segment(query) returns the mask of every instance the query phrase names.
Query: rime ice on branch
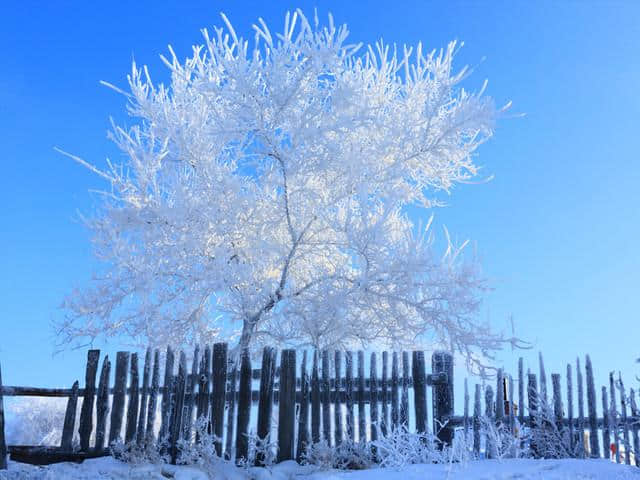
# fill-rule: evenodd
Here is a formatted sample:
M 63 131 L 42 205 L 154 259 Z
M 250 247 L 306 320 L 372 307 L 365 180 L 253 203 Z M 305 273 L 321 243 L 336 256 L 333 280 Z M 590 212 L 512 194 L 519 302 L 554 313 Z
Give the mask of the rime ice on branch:
M 93 235 L 95 252 L 106 265 L 86 288 L 75 292 L 65 301 L 67 315 L 61 327 L 65 339 L 125 334 L 155 345 L 210 342 L 218 337 L 236 334 L 241 346 L 284 341 L 330 348 L 375 341 L 399 347 L 409 346 L 427 334 L 475 359 L 514 340 L 497 335 L 475 317 L 485 284 L 474 261 L 460 254 L 464 246 L 451 243 L 441 252 L 435 249 L 429 225 L 417 225 L 405 214 L 407 206 L 429 209 L 440 204 L 437 195 L 477 176 L 478 166 L 472 161 L 478 147 L 492 136 L 497 111 L 483 90 L 473 94 L 460 87 L 469 70 L 454 71 L 455 42 L 440 51 L 426 52 L 421 45 L 397 49 L 381 42 L 361 48 L 347 43 L 347 26 L 321 25 L 298 12 L 287 16 L 282 34 L 272 33 L 261 19 L 255 27 L 255 43 L 240 38 L 224 16 L 225 27 L 204 32 L 204 45 L 194 47 L 193 56 L 181 62 L 172 50 L 164 60 L 171 73 L 170 85 L 154 84 L 146 67 L 132 66 L 127 97 L 132 128 L 114 125 L 110 137 L 124 154 L 123 164 L 110 163 L 103 169 L 71 156 L 107 182 L 100 211 L 86 222 Z

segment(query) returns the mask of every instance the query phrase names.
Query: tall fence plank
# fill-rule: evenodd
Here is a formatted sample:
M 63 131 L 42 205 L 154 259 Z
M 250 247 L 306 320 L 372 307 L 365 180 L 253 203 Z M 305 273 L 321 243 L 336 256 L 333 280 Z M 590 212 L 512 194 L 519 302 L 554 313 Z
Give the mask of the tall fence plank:
M 164 379 L 164 385 L 161 406 L 161 424 L 158 439 L 159 443 L 165 443 L 169 437 L 170 413 L 171 404 L 172 400 L 173 386 L 174 353 L 171 347 L 167 347 L 165 362 Z
M 263 351 L 260 384 L 258 411 L 257 430 L 258 438 L 265 443 L 271 434 L 271 422 L 273 403 L 273 393 L 275 373 L 275 351 L 269 347 L 265 347 Z M 265 460 L 263 452 L 259 452 L 256 456 L 255 462 L 258 467 L 264 465 Z
M 309 443 L 309 431 L 308 427 L 310 394 L 309 389 L 309 380 L 307 372 L 307 352 L 306 349 L 303 353 L 303 357 L 300 372 L 300 377 L 301 381 L 300 386 L 300 405 L 298 427 L 298 435 L 296 451 L 296 459 L 299 463 L 303 460 L 305 452 Z
M 249 350 L 246 350 L 242 353 L 240 371 L 240 379 L 238 401 L 237 430 L 236 437 L 236 462 L 245 461 L 249 460 L 249 427 L 251 407 L 251 396 L 252 368 Z
M 370 358 L 370 391 L 369 389 L 370 396 L 369 400 L 370 408 L 370 431 L 371 441 L 374 442 L 378 440 L 379 418 L 378 393 L 377 370 L 377 360 L 376 353 L 372 351 Z
M 331 394 L 330 387 L 330 371 L 329 352 L 325 349 L 322 353 L 322 416 L 323 437 L 329 446 L 332 444 L 331 439 L 331 424 L 330 401 Z
M 80 447 L 82 451 L 89 451 L 89 446 L 90 438 L 93 428 L 93 415 L 94 401 L 96 389 L 95 385 L 99 358 L 100 354 L 100 350 L 93 349 L 88 351 L 87 356 L 87 361 L 85 375 L 85 387 L 81 409 L 79 430 L 80 442 Z
M 587 401 L 589 418 L 590 434 L 589 438 L 590 440 L 590 453 L 592 458 L 598 458 L 600 457 L 597 422 L 596 405 L 596 397 L 595 386 L 592 363 L 589 355 L 586 355 L 586 361 L 585 365 L 587 385 Z
M 480 420 L 481 414 L 481 387 L 478 383 L 475 386 L 474 404 L 473 425 L 473 451 L 476 458 L 479 458 L 480 452 L 481 428 Z
M 488 384 L 485 389 L 485 416 L 488 422 L 492 422 L 495 417 L 495 410 L 494 395 L 492 387 Z M 485 435 L 485 450 L 486 458 L 492 459 L 495 458 L 495 446 L 492 438 L 488 432 Z
M 640 426 L 640 413 L 637 406 L 634 389 L 630 389 L 630 402 L 631 414 L 634 418 L 632 425 L 633 448 L 636 456 L 635 455 L 636 466 L 640 468 L 640 436 L 639 432 Z
M 139 382 L 138 359 L 138 353 L 131 353 L 130 373 L 130 377 L 129 400 L 127 408 L 127 418 L 125 432 L 125 442 L 129 443 L 133 441 L 135 437 L 138 418 L 139 400 Z
M 574 432 L 573 407 L 573 396 L 572 373 L 571 364 L 567 364 L 566 371 L 567 379 L 566 377 L 567 387 L 567 406 L 569 437 L 569 443 L 572 451 L 574 448 L 575 443 Z
M 438 384 L 433 387 L 433 404 L 434 426 L 434 432 L 437 432 L 437 436 L 442 445 L 452 445 L 454 430 L 454 426 L 450 423 L 450 419 L 453 415 L 454 400 L 453 381 L 453 356 L 447 352 L 435 352 L 432 356 L 432 371 L 434 374 L 445 373 L 447 377 L 446 383 L 442 384 Z
M 624 461 L 625 459 L 625 464 L 630 465 L 630 457 L 631 447 L 628 424 L 627 421 L 627 402 L 624 385 L 620 373 L 619 374 L 618 386 L 620 391 L 620 404 L 621 420 L 623 432 L 623 439 L 625 450 Z
M 342 402 L 340 393 L 341 391 L 341 366 L 342 364 L 341 351 L 337 350 L 334 353 L 334 371 L 335 375 L 333 400 L 334 412 L 334 434 L 335 444 L 338 445 L 342 442 L 343 437 L 342 432 L 342 408 L 341 406 Z
M 464 384 L 464 396 L 463 419 L 463 428 L 465 440 L 468 438 L 469 430 L 469 400 L 468 381 L 465 377 Z
M 540 375 L 539 382 L 540 387 L 539 388 L 539 399 L 544 405 L 548 405 L 547 384 L 547 380 L 543 358 L 542 352 L 539 352 L 539 371 Z
M 559 431 L 562 431 L 563 425 L 563 411 L 561 391 L 560 375 L 556 373 L 551 373 L 552 383 L 553 403 L 555 422 L 557 427 Z
M 200 359 L 200 363 L 198 387 L 198 396 L 196 413 L 199 428 L 203 429 L 203 424 L 209 417 L 210 387 L 211 363 L 211 349 L 209 345 L 206 345 L 204 351 L 203 357 Z M 198 430 L 196 433 L 196 442 L 201 441 Z
M 136 434 L 136 443 L 140 446 L 144 445 L 146 421 L 148 404 L 149 389 L 151 366 L 151 349 L 147 348 L 145 355 L 145 360 L 143 370 L 143 378 L 139 413 Z
M 218 456 L 222 456 L 222 440 L 223 438 L 225 403 L 228 361 L 227 363 L 228 351 L 227 343 L 215 343 L 213 350 L 213 362 L 212 371 L 213 383 L 211 405 L 211 431 L 218 438 L 215 442 L 215 449 Z
M 345 385 L 346 407 L 346 426 L 347 438 L 353 441 L 355 437 L 354 414 L 354 387 L 353 364 L 353 351 L 347 351 L 345 357 Z
M 225 459 L 231 459 L 232 455 L 234 435 L 234 424 L 236 417 L 236 398 L 237 368 L 235 362 L 233 362 L 231 370 L 228 374 L 228 386 L 227 390 L 229 399 L 227 403 L 227 431 L 225 453 Z M 241 363 L 245 355 L 243 352 L 241 355 Z M 241 414 L 238 410 L 238 421 Z M 246 453 L 242 458 L 247 459 Z M 236 449 L 238 441 L 236 437 Z M 237 454 L 236 450 L 236 459 L 238 459 Z
M 295 425 L 296 361 L 296 351 L 288 349 L 281 352 L 281 358 L 280 381 L 278 417 L 279 418 L 278 431 L 278 462 L 293 459 L 295 446 L 294 437 Z
M 106 421 L 109 410 L 109 382 L 111 366 L 108 355 L 104 356 L 99 382 L 96 410 L 97 410 L 96 429 L 95 441 L 94 446 L 95 450 L 100 451 L 104 448 L 105 435 L 106 431 Z
M 156 348 L 154 352 L 154 359 L 150 393 L 149 392 L 148 407 L 147 420 L 145 432 L 145 440 L 147 444 L 153 443 L 154 437 L 154 430 L 157 406 L 157 400 L 159 388 L 160 368 L 160 359 L 159 352 Z
M 421 433 L 427 433 L 427 413 L 426 390 L 426 369 L 424 353 L 423 351 L 413 351 L 412 366 L 415 416 L 416 432 Z
M 66 408 L 63 426 L 61 442 L 61 449 L 68 451 L 72 450 L 73 431 L 75 423 L 79 386 L 79 382 L 75 381 L 72 387 L 72 393 L 68 400 Z
M 198 372 L 198 368 L 200 357 L 200 350 L 199 345 L 195 345 L 191 368 L 191 374 L 188 378 L 187 383 L 187 389 L 185 401 L 185 418 L 183 422 L 183 438 L 188 441 L 191 441 L 192 436 L 193 416 L 197 398 L 195 392 L 197 383 L 199 385 Z
M 382 366 L 381 389 L 381 408 L 381 431 L 383 436 L 386 436 L 388 432 L 389 420 L 389 414 L 388 403 L 389 399 L 388 392 L 388 352 L 383 350 L 382 355 Z
M 359 350 L 357 354 L 358 362 L 358 394 L 357 398 L 358 404 L 358 442 L 366 442 L 366 424 L 365 401 L 365 377 L 364 352 Z M 408 359 L 407 361 L 407 373 L 408 371 Z M 408 398 L 407 400 L 407 410 L 408 408 Z
M 525 406 L 524 385 L 524 376 L 523 359 L 524 358 L 520 357 L 518 363 L 518 397 L 519 401 L 518 408 L 518 419 L 521 425 L 524 425 Z
M 579 358 L 577 358 L 576 363 L 577 390 L 578 402 L 578 427 L 579 439 L 578 443 L 579 453 L 582 458 L 585 454 L 585 426 L 584 403 L 584 393 L 582 372 Z
M 497 373 L 496 382 L 496 406 L 495 411 L 496 425 L 503 423 L 504 413 L 505 415 L 504 392 L 504 373 L 502 368 L 500 368 Z
M 183 427 L 182 423 L 184 418 L 184 405 L 186 386 L 187 369 L 186 362 L 186 356 L 183 351 L 180 351 L 178 369 L 178 373 L 174 383 L 174 394 L 172 399 L 170 429 L 170 446 L 171 464 L 176 465 L 180 449 L 179 443 L 182 437 Z
M 602 409 L 603 423 L 602 434 L 603 452 L 603 456 L 606 457 L 609 455 L 610 435 L 610 428 L 609 409 L 608 400 L 607 389 L 604 385 L 602 388 Z
M 109 435 L 108 445 L 110 445 L 118 440 L 120 436 L 123 420 L 125 404 L 127 376 L 129 363 L 129 352 L 122 352 L 117 352 L 116 359 L 115 378 L 113 394 L 113 400 L 111 412 Z
M 314 351 L 311 379 L 311 438 L 313 443 L 317 443 L 320 442 L 320 428 L 321 420 L 320 397 L 320 384 L 318 370 L 318 350 Z
M 392 429 L 395 430 L 399 427 L 399 394 L 398 390 L 399 384 L 399 367 L 398 356 L 397 352 L 392 352 L 392 362 L 391 385 L 391 421 Z
M 532 428 L 536 428 L 537 423 L 536 420 L 536 416 L 539 404 L 538 399 L 537 384 L 536 375 L 529 373 L 528 376 L 528 399 L 529 419 L 529 423 Z M 535 459 L 538 457 L 538 447 L 533 437 L 530 442 L 530 448 Z
M 614 376 L 614 372 L 610 372 L 609 377 L 610 408 L 609 410 L 610 414 L 610 428 L 614 439 L 615 451 L 615 459 L 616 463 L 620 463 L 620 451 L 618 427 L 618 419 L 616 403 L 615 387 Z
M 409 418 L 409 411 L 408 413 L 409 405 L 408 393 L 409 383 L 409 361 L 408 352 L 404 351 L 402 353 L 402 377 L 401 384 L 400 417 L 400 424 L 407 428 L 408 428 Z

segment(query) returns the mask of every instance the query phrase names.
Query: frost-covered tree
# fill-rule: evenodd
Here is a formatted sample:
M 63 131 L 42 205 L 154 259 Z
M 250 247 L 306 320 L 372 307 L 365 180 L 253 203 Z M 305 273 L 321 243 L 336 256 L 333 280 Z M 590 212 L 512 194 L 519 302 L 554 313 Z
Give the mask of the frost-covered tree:
M 272 342 L 337 347 L 364 341 L 403 346 L 434 338 L 471 356 L 489 352 L 509 341 L 476 319 L 484 284 L 475 261 L 461 254 L 461 244 L 436 250 L 429 226 L 413 222 L 408 209 L 425 211 L 440 204 L 436 196 L 477 175 L 473 152 L 491 136 L 497 110 L 483 92 L 470 93 L 459 87 L 468 70 L 452 71 L 456 44 L 428 54 L 422 47 L 397 49 L 382 42 L 364 47 L 347 43 L 347 26 L 336 27 L 330 17 L 326 27 L 298 12 L 286 15 L 283 32 L 275 35 L 260 18 L 253 43 L 240 38 L 223 15 L 225 27 L 204 33 L 204 45 L 194 47 L 192 56 L 181 62 L 170 47 L 170 58 L 162 57 L 172 76 L 169 85 L 153 83 L 147 68 L 133 65 L 127 94 L 128 111 L 135 123 L 130 128 L 114 125 L 110 136 L 125 156 L 123 163 L 102 168 L 73 157 L 108 182 L 100 210 L 87 220 L 97 256 L 105 265 L 86 288 L 75 291 L 64 301 L 67 313 L 61 327 L 64 340 L 101 335 L 129 335 L 142 342 L 175 344 L 235 336 L 241 346 Z

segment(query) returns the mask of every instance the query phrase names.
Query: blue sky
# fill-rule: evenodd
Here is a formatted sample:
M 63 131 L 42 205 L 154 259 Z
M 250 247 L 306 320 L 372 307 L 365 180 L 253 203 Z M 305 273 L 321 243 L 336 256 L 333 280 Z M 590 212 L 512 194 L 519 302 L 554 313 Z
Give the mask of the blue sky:
M 634 359 L 640 355 L 640 256 L 637 245 L 640 234 L 640 176 L 638 120 L 640 116 L 640 2 L 381 2 L 145 2 L 22 2 L 5 5 L 1 19 L 0 124 L 3 169 L 0 178 L 2 216 L 0 292 L 0 360 L 5 383 L 60 387 L 82 377 L 85 351 L 65 351 L 53 357 L 55 336 L 50 322 L 62 314 L 58 307 L 66 293 L 89 277 L 93 263 L 87 233 L 77 221 L 76 210 L 88 212 L 97 204 L 87 190 L 101 185 L 95 176 L 52 150 L 55 145 L 96 163 L 119 155 L 106 139 L 109 115 L 123 120 L 124 99 L 98 83 L 100 79 L 123 86 L 132 60 L 149 66 L 154 79 L 166 79 L 166 70 L 157 57 L 171 43 L 181 58 L 190 53 L 190 45 L 201 41 L 199 29 L 221 23 L 218 13 L 224 10 L 238 31 L 246 32 L 260 15 L 276 30 L 282 24 L 284 11 L 299 6 L 310 14 L 316 5 L 321 15 L 331 10 L 337 22 L 349 24 L 352 42 L 390 41 L 413 44 L 419 41 L 434 49 L 456 38 L 465 42 L 456 64 L 476 66 L 466 86 L 473 89 L 489 78 L 489 93 L 501 104 L 512 99 L 514 113 L 526 113 L 524 118 L 507 118 L 499 123 L 495 138 L 481 149 L 478 160 L 491 183 L 458 186 L 449 199 L 450 207 L 436 211 L 436 224 L 445 224 L 458 239 L 472 239 L 494 290 L 488 296 L 483 313 L 497 328 L 508 329 L 512 314 L 518 335 L 534 343 L 535 350 L 523 354 L 532 361 L 538 349 L 544 352 L 548 371 L 564 372 L 566 362 L 580 354 L 591 353 L 600 385 L 609 369 L 621 369 L 629 382 L 640 370 Z M 518 351 L 499 354 L 499 361 L 515 373 Z M 111 354 L 120 347 L 113 342 L 106 347 Z

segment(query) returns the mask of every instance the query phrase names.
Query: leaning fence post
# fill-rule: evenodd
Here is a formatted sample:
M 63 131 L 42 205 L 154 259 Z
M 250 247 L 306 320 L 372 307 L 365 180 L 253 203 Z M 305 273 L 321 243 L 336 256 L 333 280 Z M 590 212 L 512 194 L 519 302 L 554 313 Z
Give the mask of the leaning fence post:
M 80 417 L 79 433 L 80 437 L 80 447 L 82 451 L 88 451 L 91 433 L 93 428 L 93 415 L 94 399 L 96 391 L 95 384 L 100 350 L 89 350 L 87 354 L 87 360 L 85 378 L 85 387 Z
M 236 415 L 236 392 L 237 376 L 238 369 L 235 360 L 231 366 L 231 370 L 228 374 L 228 387 L 229 401 L 227 405 L 227 432 L 225 452 L 225 458 L 230 460 L 232 456 L 234 433 L 234 423 Z M 241 353 L 241 361 L 245 353 Z M 240 412 L 238 412 L 238 419 L 239 421 Z M 243 457 L 246 459 L 246 455 Z
M 185 396 L 185 418 L 183 421 L 183 438 L 187 443 L 191 443 L 192 435 L 194 409 L 196 404 L 196 386 L 199 382 L 198 377 L 198 368 L 200 357 L 200 350 L 199 345 L 196 345 L 194 351 L 191 368 L 191 374 L 188 378 L 187 385 L 188 389 Z
M 296 371 L 296 351 L 291 349 L 281 351 L 281 360 L 278 416 L 279 420 L 278 429 L 278 462 L 294 459 L 295 439 L 294 441 L 295 429 Z
M 432 356 L 432 373 L 445 373 L 447 377 L 445 384 L 437 384 L 433 389 L 434 432 L 437 432 L 437 436 L 441 443 L 441 446 L 447 445 L 451 445 L 453 440 L 454 428 L 449 421 L 453 414 L 454 401 L 453 382 L 453 356 L 447 352 L 434 352 Z
M 111 414 L 111 419 L 108 444 L 109 445 L 118 440 L 121 432 L 125 403 L 127 375 L 127 369 L 129 362 L 129 352 L 122 352 L 117 352 L 116 361 L 115 380 L 113 394 L 113 398 Z
M 3 394 L 3 386 L 2 382 L 1 367 L 0 370 L 0 470 L 7 469 L 7 448 L 4 429 L 5 422 L 4 417 Z
M 64 420 L 61 443 L 61 449 L 71 452 L 72 448 L 73 430 L 75 422 L 79 387 L 79 382 L 75 381 L 72 387 L 72 392 L 68 400 Z
M 586 362 L 587 398 L 590 430 L 590 442 L 591 458 L 600 458 L 598 435 L 597 432 L 596 396 L 592 364 L 589 355 L 586 355 Z
M 104 449 L 104 443 L 106 427 L 106 420 L 109 410 L 109 382 L 111 366 L 108 355 L 104 356 L 99 382 L 96 408 L 97 412 L 96 429 L 94 448 L 98 451 Z
M 426 380 L 425 359 L 423 351 L 413 351 L 412 365 L 412 369 L 414 396 L 415 420 L 417 433 L 425 433 L 427 430 L 427 416 L 426 393 Z
M 251 400 L 252 368 L 249 349 L 242 351 L 240 370 L 240 376 L 238 400 L 238 406 L 236 436 L 236 448 L 235 457 L 237 463 L 242 459 L 248 460 L 249 440 L 249 426 L 251 406 Z M 231 452 L 227 450 L 227 455 L 231 456 Z
M 275 371 L 275 350 L 269 347 L 265 347 L 263 351 L 259 392 L 258 414 L 257 425 L 257 436 L 261 441 L 266 442 L 270 434 L 271 428 L 271 421 L 273 402 L 273 394 Z M 263 466 L 265 461 L 263 452 L 257 452 L 255 460 L 256 466 Z
M 139 382 L 138 359 L 138 354 L 133 352 L 131 356 L 130 373 L 131 378 L 130 382 L 129 395 L 129 400 L 127 408 L 127 417 L 125 433 L 125 442 L 128 443 L 134 440 L 136 433 L 136 424 L 138 419 L 139 399 Z

